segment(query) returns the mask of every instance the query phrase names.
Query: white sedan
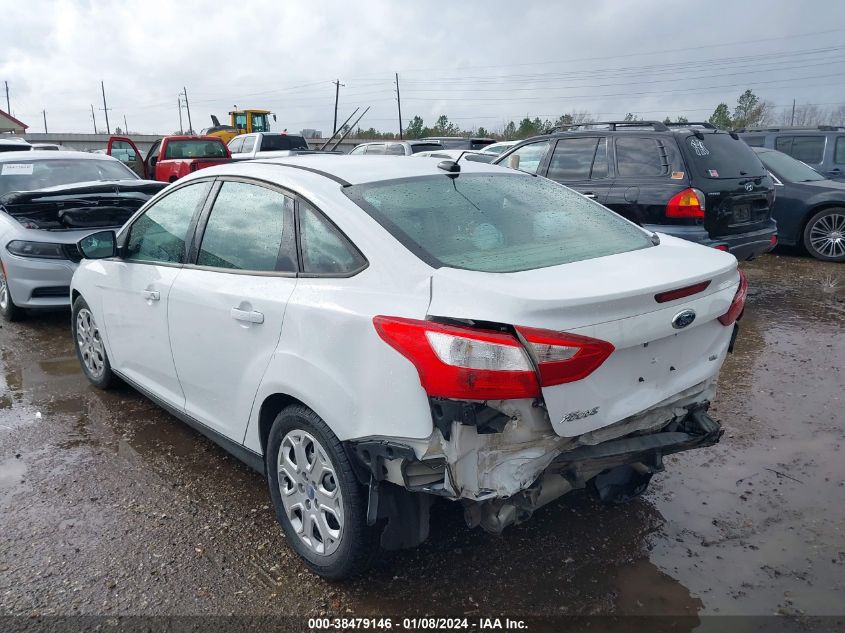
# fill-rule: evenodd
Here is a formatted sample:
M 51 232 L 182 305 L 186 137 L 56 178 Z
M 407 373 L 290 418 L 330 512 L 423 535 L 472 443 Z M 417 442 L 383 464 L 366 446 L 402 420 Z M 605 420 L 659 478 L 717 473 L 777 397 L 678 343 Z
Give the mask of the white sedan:
M 729 352 L 747 288 L 734 256 L 678 239 L 651 234 L 567 188 L 536 176 L 480 163 L 317 155 L 216 166 L 182 179 L 145 205 L 119 232 L 104 231 L 79 241 L 85 258 L 72 279 L 73 333 L 83 370 L 92 383 L 105 389 L 119 377 L 266 475 L 275 512 L 290 544 L 318 574 L 337 579 L 363 570 L 377 548 L 413 547 L 428 537 L 428 509 L 437 497 L 463 503 L 468 524 L 497 532 L 572 489 L 588 486 L 610 503 L 640 494 L 668 454 L 717 443 L 722 427 L 707 415 L 720 367 Z

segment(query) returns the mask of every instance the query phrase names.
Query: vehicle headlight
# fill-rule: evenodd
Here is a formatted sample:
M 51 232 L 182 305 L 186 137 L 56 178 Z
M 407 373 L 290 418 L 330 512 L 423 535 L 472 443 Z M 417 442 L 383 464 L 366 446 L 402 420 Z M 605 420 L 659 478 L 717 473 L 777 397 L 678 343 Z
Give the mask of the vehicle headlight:
M 32 258 L 63 259 L 67 259 L 64 249 L 64 245 L 57 243 L 37 242 L 18 240 L 13 240 L 7 244 L 7 250 L 14 255 Z

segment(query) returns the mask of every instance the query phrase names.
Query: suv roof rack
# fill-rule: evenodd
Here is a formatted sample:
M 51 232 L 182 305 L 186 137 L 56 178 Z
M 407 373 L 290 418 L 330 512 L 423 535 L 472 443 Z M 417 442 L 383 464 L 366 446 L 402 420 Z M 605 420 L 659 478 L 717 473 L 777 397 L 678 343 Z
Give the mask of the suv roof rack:
M 549 132 L 553 132 L 559 129 L 569 129 L 578 127 L 593 126 L 608 126 L 609 130 L 616 131 L 618 127 L 651 127 L 655 131 L 669 131 L 665 124 L 659 121 L 642 120 L 634 121 L 617 120 L 615 121 L 595 121 L 579 123 L 575 123 L 554 128 Z
M 792 131 L 836 131 L 845 130 L 845 127 L 833 125 L 819 125 L 815 126 L 778 126 L 766 127 L 744 128 L 737 129 L 736 132 L 744 133 L 749 132 L 769 132 Z
M 663 124 L 669 127 L 689 127 L 698 126 L 703 127 L 707 129 L 718 129 L 716 126 L 709 122 L 695 122 L 691 121 L 689 122 L 675 122 L 665 123 Z

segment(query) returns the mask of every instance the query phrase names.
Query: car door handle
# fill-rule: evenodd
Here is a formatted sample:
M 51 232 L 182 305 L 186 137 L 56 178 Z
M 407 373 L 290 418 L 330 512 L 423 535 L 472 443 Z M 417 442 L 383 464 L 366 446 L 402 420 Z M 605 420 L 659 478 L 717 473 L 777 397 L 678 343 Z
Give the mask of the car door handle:
M 242 310 L 238 308 L 232 308 L 229 313 L 233 319 L 249 323 L 262 324 L 264 321 L 264 317 L 263 313 L 256 311 Z
M 143 290 L 142 293 L 145 299 L 152 301 L 160 301 L 160 292 L 153 290 Z
M 582 194 L 584 197 L 592 199 L 596 199 L 597 197 L 598 196 L 594 193 L 590 192 L 586 192 Z

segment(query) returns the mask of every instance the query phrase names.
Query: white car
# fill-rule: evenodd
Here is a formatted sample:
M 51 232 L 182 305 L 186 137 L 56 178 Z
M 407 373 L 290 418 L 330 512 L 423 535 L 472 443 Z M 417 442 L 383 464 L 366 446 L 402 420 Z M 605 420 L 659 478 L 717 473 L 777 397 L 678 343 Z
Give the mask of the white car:
M 72 278 L 73 334 L 83 369 L 92 384 L 105 388 L 118 376 L 267 476 L 274 510 L 291 546 L 322 576 L 340 578 L 364 569 L 375 549 L 415 546 L 428 536 L 428 509 L 437 497 L 463 503 L 468 523 L 497 532 L 572 489 L 590 485 L 608 502 L 641 493 L 665 455 L 717 442 L 722 428 L 706 412 L 744 305 L 746 286 L 734 256 L 672 237 L 653 235 L 572 190 L 542 178 L 481 163 L 317 155 L 215 166 L 179 180 L 143 207 L 119 232 L 104 231 L 79 241 L 85 259 Z
M 522 141 L 516 140 L 506 141 L 498 142 L 485 146 L 481 151 L 484 153 L 499 155 L 508 149 L 521 142 Z
M 462 160 L 486 163 L 490 163 L 496 156 L 479 151 L 471 150 L 449 149 L 440 149 L 442 150 L 418 152 L 414 157 L 420 157 L 437 158 L 449 160 Z

